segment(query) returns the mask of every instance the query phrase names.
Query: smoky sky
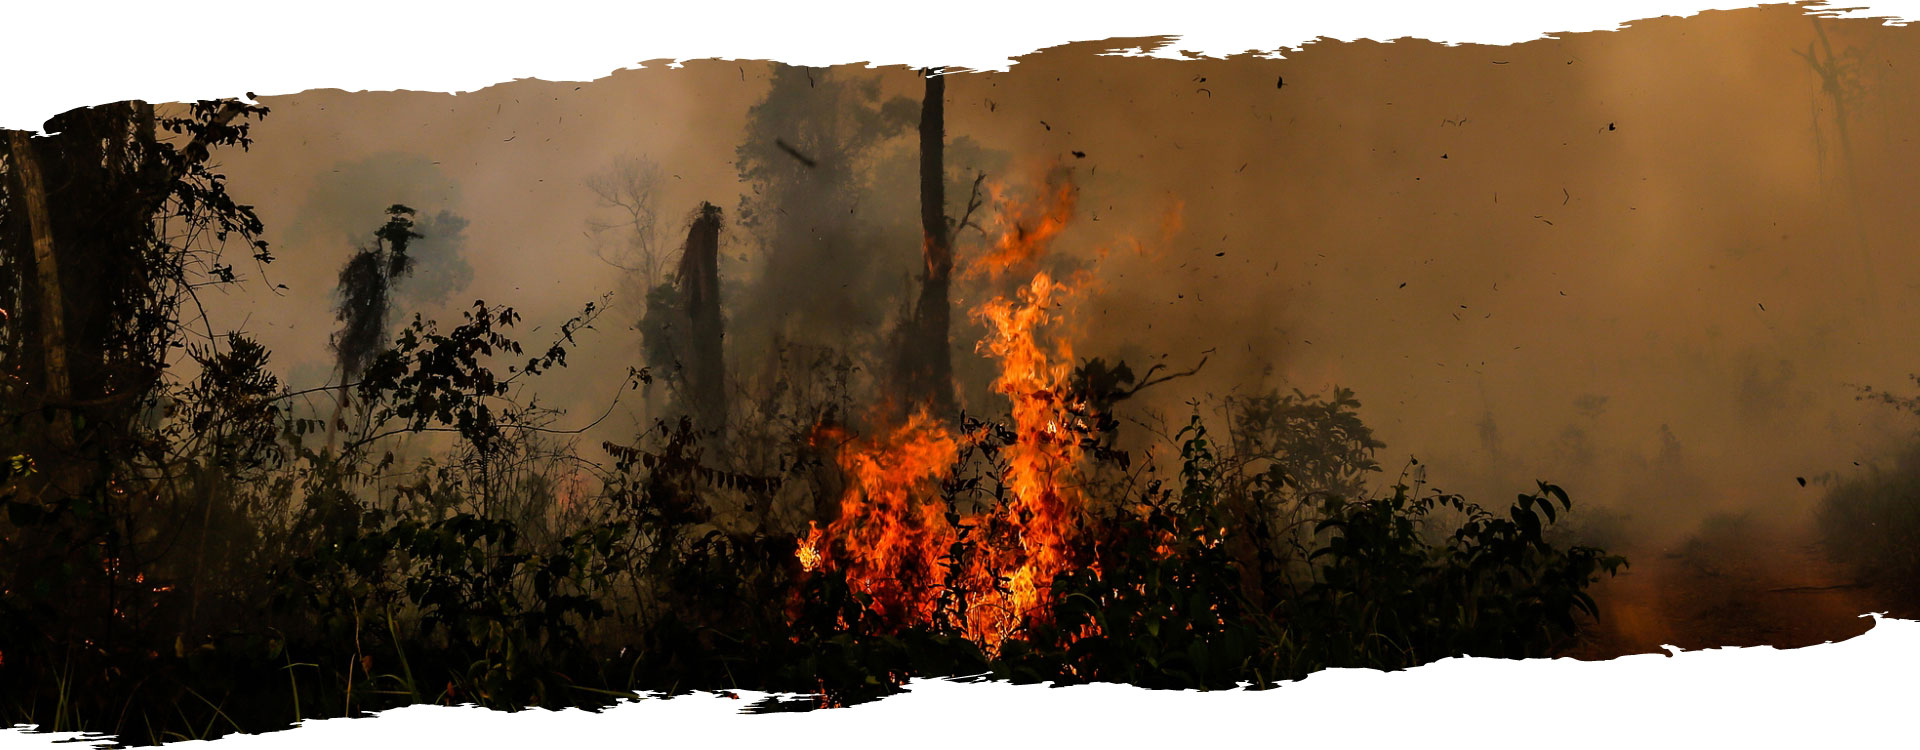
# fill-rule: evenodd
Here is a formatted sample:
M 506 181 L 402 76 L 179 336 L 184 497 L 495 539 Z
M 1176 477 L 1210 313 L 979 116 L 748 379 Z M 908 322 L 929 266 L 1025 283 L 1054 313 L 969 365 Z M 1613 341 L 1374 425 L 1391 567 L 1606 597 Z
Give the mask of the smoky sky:
M 1804 512 L 1820 493 L 1794 479 L 1853 471 L 1894 449 L 1909 429 L 1896 413 L 1854 400 L 1859 385 L 1899 388 L 1920 361 L 1908 339 L 1920 262 L 1908 249 L 1916 147 L 1906 126 L 1920 111 L 1920 31 L 1851 20 L 1815 20 L 1791 6 L 1642 21 L 1622 29 L 1505 46 L 1320 41 L 1280 58 L 1174 61 L 1101 55 L 1156 40 L 1113 40 L 1035 52 L 1004 73 L 957 73 L 948 79 L 949 214 L 961 212 L 973 168 L 1018 191 L 1067 171 L 1080 194 L 1074 219 L 1054 248 L 1092 273 L 1094 284 L 1071 310 L 1074 353 L 1184 369 L 1206 356 L 1201 374 L 1149 390 L 1135 407 L 1183 419 L 1187 401 L 1276 388 L 1354 388 L 1393 468 L 1418 456 L 1434 484 L 1497 503 L 1543 479 L 1563 484 L 1576 498 L 1676 532 L 1717 511 Z M 219 301 L 222 320 L 245 321 L 285 368 L 325 357 L 327 292 L 353 232 L 371 231 L 390 202 L 465 223 L 443 299 L 401 302 L 446 311 L 480 299 L 521 309 L 523 339 L 538 343 L 581 305 L 619 287 L 582 228 L 597 208 L 582 180 L 627 153 L 658 163 L 664 237 L 684 238 L 682 218 L 704 200 L 726 208 L 732 221 L 752 187 L 736 163 L 779 68 L 766 62 L 695 61 L 621 72 L 588 84 L 519 81 L 468 94 L 311 92 L 275 98 L 250 152 L 221 155 L 235 195 L 256 205 L 282 258 L 267 274 L 290 289 L 275 297 L 261 283 Z M 785 293 L 834 296 L 823 280 L 856 279 L 841 302 L 871 328 L 899 307 L 919 252 L 911 127 L 878 143 L 854 174 L 870 198 L 845 221 L 862 238 L 841 255 L 785 269 L 753 232 L 732 226 L 721 244 L 729 335 L 751 340 Z M 639 350 L 631 321 L 606 321 L 586 337 L 571 367 L 542 381 L 541 397 L 584 421 L 603 407 Z M 849 66 L 830 73 L 918 103 L 916 71 Z M 956 337 L 976 331 L 964 313 L 987 289 L 956 287 Z M 991 370 L 970 354 L 955 363 L 964 381 L 981 381 Z M 956 243 L 961 265 L 981 251 L 981 235 L 962 230 Z M 808 280 L 782 288 L 767 269 Z

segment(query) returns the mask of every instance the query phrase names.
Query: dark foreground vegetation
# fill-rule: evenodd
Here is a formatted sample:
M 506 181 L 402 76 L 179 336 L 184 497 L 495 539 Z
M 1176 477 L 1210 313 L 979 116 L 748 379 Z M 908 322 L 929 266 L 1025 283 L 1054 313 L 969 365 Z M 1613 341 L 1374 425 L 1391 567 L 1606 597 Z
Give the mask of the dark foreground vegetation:
M 1374 491 L 1379 443 L 1359 420 L 1353 394 L 1275 393 L 1196 407 L 1140 449 L 1122 450 L 1112 395 L 1136 383 L 1125 367 L 1082 361 L 1066 399 L 1090 406 L 1071 437 L 1086 448 L 1087 506 L 1066 556 L 1075 564 L 1044 593 L 1049 608 L 992 650 L 946 626 L 907 625 L 885 616 L 839 572 L 804 570 L 795 543 L 808 518 L 837 503 L 847 481 L 818 443 L 818 425 L 869 430 L 832 352 L 793 357 L 815 387 L 744 394 L 721 429 L 668 419 L 625 444 L 583 445 L 524 389 L 566 358 L 605 307 L 590 304 L 551 341 L 523 350 L 512 309 L 476 301 L 455 325 L 414 319 L 386 340 L 387 285 L 405 276 L 410 211 L 398 205 L 342 276 L 341 384 L 294 391 L 269 372 L 269 351 L 242 335 L 201 334 L 180 322 L 198 287 L 235 281 L 216 240 L 246 241 L 260 264 L 270 261 L 258 221 L 204 164 L 208 148 L 246 145 L 245 122 L 264 108 L 209 102 L 170 120 L 137 103 L 70 113 L 54 139 L 9 138 L 4 216 L 6 373 L 0 447 L 0 718 L 49 730 L 94 730 L 142 743 L 274 730 L 307 718 L 350 715 L 421 702 L 502 708 L 600 706 L 643 693 L 746 689 L 808 694 L 801 707 L 841 705 L 886 695 L 911 677 L 964 676 L 1064 683 L 1105 680 L 1161 688 L 1266 687 L 1330 667 L 1404 668 L 1455 655 L 1525 657 L 1552 654 L 1596 611 L 1586 587 L 1624 562 L 1595 548 L 1554 544 L 1546 532 L 1571 509 L 1567 494 L 1549 483 L 1491 510 L 1405 479 Z M 1004 483 L 1005 418 L 956 416 L 968 446 L 935 490 L 953 519 Z M 979 541 L 964 534 L 942 560 L 965 560 Z M 628 388 L 653 386 L 653 370 L 632 368 Z M 102 219 L 97 207 L 131 206 L 126 217 Z M 59 275 L 60 268 L 118 268 L 121 272 Z M 181 134 L 186 145 L 155 142 L 154 130 Z
M 1818 523 L 1831 556 L 1854 569 L 1862 582 L 1887 591 L 1909 606 L 1920 602 L 1920 436 L 1913 438 L 1882 464 L 1867 467 L 1864 474 L 1833 482 L 1818 511 Z M 1920 415 L 1920 399 L 1867 388 L 1861 397 L 1909 414 Z

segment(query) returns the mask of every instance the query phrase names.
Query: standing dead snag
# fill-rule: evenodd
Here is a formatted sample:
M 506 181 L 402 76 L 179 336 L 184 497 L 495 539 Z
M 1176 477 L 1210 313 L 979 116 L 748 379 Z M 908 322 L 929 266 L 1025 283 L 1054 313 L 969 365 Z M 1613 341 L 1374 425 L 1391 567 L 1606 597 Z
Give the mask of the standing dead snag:
M 903 322 L 898 339 L 896 382 L 909 410 L 923 405 L 941 417 L 953 415 L 957 409 L 953 385 L 950 341 L 950 291 L 953 262 L 950 221 L 945 214 L 944 173 L 944 79 L 938 69 L 928 71 L 920 125 L 920 181 L 924 268 L 920 293 L 911 318 Z
M 722 221 L 720 207 L 703 201 L 690 227 L 678 272 L 682 307 L 690 326 L 690 340 L 684 363 L 687 398 L 697 425 L 704 432 L 718 432 L 724 428 L 727 411 L 725 387 L 726 379 L 722 341 L 724 332 L 721 314 L 718 272 L 718 239 Z
M 65 308 L 61 299 L 61 285 L 44 184 L 28 135 L 22 131 L 10 131 L 9 136 L 11 168 L 17 179 L 32 246 L 36 279 L 40 288 L 42 310 L 40 331 L 45 363 L 45 396 L 50 403 L 62 403 L 69 399 L 64 326 Z M 71 416 L 62 412 L 49 427 L 49 436 L 57 447 L 72 448 Z

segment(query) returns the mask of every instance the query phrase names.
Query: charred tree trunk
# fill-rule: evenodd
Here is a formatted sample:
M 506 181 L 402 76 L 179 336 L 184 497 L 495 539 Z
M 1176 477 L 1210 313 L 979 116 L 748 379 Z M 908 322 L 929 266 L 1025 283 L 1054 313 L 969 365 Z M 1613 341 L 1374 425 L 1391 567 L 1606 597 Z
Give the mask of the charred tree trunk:
M 920 293 L 910 320 L 906 322 L 901 335 L 897 378 L 909 409 L 924 407 L 939 417 L 951 417 L 957 410 L 952 378 L 952 365 L 949 335 L 951 322 L 950 291 L 953 262 L 949 221 L 945 212 L 944 175 L 944 78 L 935 70 L 928 72 L 920 125 L 920 182 L 924 269 Z
M 61 284 L 44 182 L 28 135 L 21 131 L 10 131 L 9 136 L 10 168 L 15 175 L 32 245 L 35 280 L 40 292 L 40 344 L 43 352 L 45 401 L 63 406 L 71 397 L 67 367 L 67 343 L 64 327 L 65 318 Z M 71 450 L 73 441 L 71 415 L 62 410 L 49 426 L 49 436 L 57 447 Z
M 204 190 L 206 185 L 183 188 L 193 170 L 207 158 L 212 144 L 245 134 L 244 126 L 230 125 L 249 107 L 233 101 L 201 114 L 193 139 L 180 150 L 157 141 L 153 107 L 137 101 L 72 110 L 47 120 L 44 138 L 9 132 L 1 149 L 8 154 L 7 209 L 0 217 L 1 289 L 8 324 L 0 340 L 10 377 L 3 387 L 10 397 L 52 409 L 42 434 L 4 440 L 9 450 L 31 453 L 61 444 L 88 445 L 96 457 L 145 445 L 131 437 L 165 366 L 165 353 L 174 340 L 171 319 L 185 284 L 179 269 L 186 251 L 161 235 L 155 218 L 170 210 L 222 216 L 244 235 L 252 218 L 249 208 L 203 197 L 196 207 L 168 207 L 177 190 Z
M 0 139 L 7 166 L 4 211 L 0 211 L 0 303 L 7 313 L 0 335 L 0 392 L 18 429 L 0 430 L 0 455 L 26 454 L 42 469 L 22 484 L 27 496 L 49 501 L 81 497 L 95 499 L 90 511 L 55 514 L 44 546 L 14 548 L 4 563 L 59 577 L 62 615 L 56 618 L 72 640 L 91 639 L 90 654 L 116 654 L 120 630 L 140 627 L 149 610 L 127 604 L 156 590 L 126 588 L 129 578 L 185 575 L 180 559 L 168 557 L 190 511 L 201 510 L 203 537 L 209 511 L 171 490 L 173 446 L 151 430 L 162 404 L 155 389 L 166 369 L 168 351 L 181 344 L 178 308 L 190 294 L 196 267 L 221 275 L 217 254 L 181 240 L 181 224 L 209 228 L 218 240 L 232 232 L 253 241 L 262 229 L 250 207 L 229 200 L 221 177 L 201 168 L 212 146 L 246 143 L 246 125 L 230 124 L 244 113 L 266 110 L 233 102 L 195 104 L 191 115 L 157 120 L 152 107 L 137 101 L 72 110 L 47 120 L 44 138 L 13 131 Z M 157 141 L 159 130 L 193 136 L 183 150 Z M 270 260 L 261 241 L 256 257 Z
M 698 428 L 704 433 L 723 432 L 727 415 L 725 366 L 722 343 L 724 333 L 721 315 L 718 270 L 718 243 L 722 212 L 717 206 L 703 202 L 689 230 L 678 273 L 684 315 L 690 322 L 685 378 L 687 397 Z

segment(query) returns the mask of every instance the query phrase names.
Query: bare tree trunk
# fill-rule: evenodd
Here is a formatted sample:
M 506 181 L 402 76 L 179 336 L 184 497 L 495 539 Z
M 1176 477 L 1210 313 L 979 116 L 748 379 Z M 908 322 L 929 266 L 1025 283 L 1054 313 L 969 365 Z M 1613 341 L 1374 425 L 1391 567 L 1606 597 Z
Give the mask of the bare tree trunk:
M 920 127 L 920 181 L 924 271 L 919 298 L 900 344 L 900 380 L 910 408 L 925 406 L 937 416 L 948 417 L 956 412 L 949 333 L 951 324 L 950 291 L 953 261 L 944 190 L 944 80 L 937 69 L 927 72 Z
M 691 323 L 691 338 L 687 368 L 687 391 L 698 427 L 704 432 L 718 432 L 724 429 L 727 414 L 725 365 L 722 343 L 724 333 L 721 315 L 718 272 L 718 238 L 721 225 L 721 211 L 717 206 L 703 202 L 689 232 L 683 253 L 679 272 L 684 311 Z
M 45 188 L 29 136 L 24 131 L 9 131 L 11 167 L 18 179 L 32 242 L 37 282 L 41 295 L 41 338 L 44 351 L 45 401 L 63 406 L 49 427 L 49 435 L 56 446 L 65 449 L 73 447 L 72 417 L 64 408 L 70 397 L 65 320 L 62 290 Z

